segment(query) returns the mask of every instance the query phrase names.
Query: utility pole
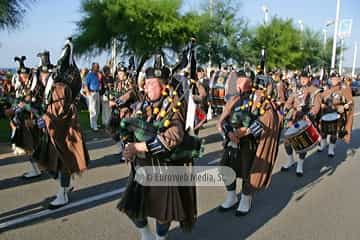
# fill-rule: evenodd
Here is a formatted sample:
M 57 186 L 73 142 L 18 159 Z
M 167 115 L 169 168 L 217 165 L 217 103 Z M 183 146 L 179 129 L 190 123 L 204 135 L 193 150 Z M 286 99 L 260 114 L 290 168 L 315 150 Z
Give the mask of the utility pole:
M 333 39 L 332 59 L 331 62 L 331 69 L 334 69 L 335 67 L 336 54 L 337 42 L 338 29 L 339 25 L 340 13 L 340 0 L 337 0 L 336 15 L 335 23 L 335 27 Z
M 115 74 L 117 63 L 117 40 L 118 39 L 114 38 L 112 40 L 112 55 L 111 59 L 112 63 L 112 69 L 111 69 L 113 74 Z
M 264 6 L 263 4 L 262 9 L 264 13 L 264 24 L 267 25 L 269 20 L 268 17 L 269 19 L 269 9 L 265 4 Z
M 344 53 L 343 49 L 344 47 L 344 39 L 343 37 L 341 38 L 340 55 L 339 70 L 339 74 L 342 75 L 343 61 L 344 55 L 343 57 Z
M 303 49 L 303 38 L 304 34 L 303 36 L 304 29 L 304 25 L 302 20 L 299 20 L 298 22 L 300 26 L 301 37 L 300 48 L 302 51 Z
M 208 53 L 209 60 L 208 65 L 209 73 L 208 73 L 210 77 L 210 71 L 212 64 L 211 57 L 212 59 L 211 52 L 211 42 L 212 38 L 210 34 L 209 45 L 209 55 Z M 213 18 L 213 0 L 209 0 L 209 5 L 210 15 L 211 21 Z
M 354 49 L 354 56 L 353 60 L 352 73 L 352 77 L 355 77 L 355 70 L 356 66 L 357 54 L 358 47 L 357 42 L 355 42 Z

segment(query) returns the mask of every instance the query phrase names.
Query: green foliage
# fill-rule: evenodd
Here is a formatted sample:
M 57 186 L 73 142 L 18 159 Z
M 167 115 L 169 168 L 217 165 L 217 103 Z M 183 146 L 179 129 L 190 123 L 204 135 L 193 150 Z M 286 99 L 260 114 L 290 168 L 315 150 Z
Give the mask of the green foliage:
M 232 60 L 239 63 L 243 61 L 246 56 L 246 52 L 241 47 L 245 42 L 250 40 L 247 25 L 247 23 L 244 18 L 237 17 L 239 10 L 239 6 L 234 0 L 215 0 L 212 10 L 208 7 L 202 17 L 206 21 L 201 23 L 201 31 L 199 35 L 199 39 L 198 60 L 202 63 L 206 63 L 211 59 L 212 64 L 220 66 L 222 64 Z
M 187 42 L 193 36 L 197 34 L 199 30 L 199 26 L 198 22 L 200 19 L 196 13 L 189 13 L 183 16 L 179 12 L 181 5 L 181 0 L 106 0 L 102 1 L 94 0 L 86 0 L 82 2 L 82 10 L 84 17 L 78 24 L 78 31 L 74 39 L 76 50 L 79 55 L 86 54 L 97 54 L 110 49 L 111 41 L 112 38 L 117 38 L 120 43 L 121 52 L 125 54 L 133 54 L 139 57 L 145 58 L 166 48 L 177 50 Z
M 284 20 L 275 17 L 268 25 L 261 25 L 255 29 L 255 32 L 253 40 L 253 50 L 258 54 L 262 48 L 266 48 L 266 68 L 281 68 L 294 69 L 298 67 L 301 60 L 302 54 L 300 50 L 300 32 L 297 30 L 295 28 L 292 20 Z
M 24 16 L 31 3 L 35 1 L 36 0 L 0 0 L 0 30 L 17 28 L 21 23 Z
M 213 65 L 219 66 L 224 63 L 234 63 L 241 64 L 248 62 L 254 65 L 259 64 L 259 54 L 261 49 L 265 47 L 267 56 L 266 63 L 267 69 L 279 68 L 288 69 L 301 69 L 308 65 L 316 69 L 330 63 L 331 53 L 331 40 L 326 44 L 326 48 L 323 47 L 322 34 L 306 29 L 302 34 L 295 26 L 293 20 L 274 17 L 269 24 L 249 29 L 247 21 L 239 15 L 239 5 L 237 0 L 214 0 L 213 8 L 206 7 L 204 11 L 198 12 L 192 11 L 185 14 L 179 13 L 182 5 L 182 0 L 83 0 L 82 5 L 83 18 L 77 23 L 78 29 L 74 39 L 77 55 L 97 55 L 104 51 L 109 51 L 113 37 L 119 40 L 120 53 L 126 55 L 133 54 L 142 59 L 140 65 L 150 56 L 168 49 L 178 52 L 191 37 L 196 37 L 198 47 L 197 58 L 200 63 L 208 63 L 210 58 Z

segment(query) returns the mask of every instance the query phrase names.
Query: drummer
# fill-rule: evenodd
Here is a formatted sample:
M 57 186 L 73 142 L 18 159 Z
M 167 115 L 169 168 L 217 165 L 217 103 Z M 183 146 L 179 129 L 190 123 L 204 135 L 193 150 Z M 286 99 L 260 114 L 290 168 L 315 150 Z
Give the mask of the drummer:
M 286 130 L 291 127 L 297 122 L 301 120 L 311 120 L 315 119 L 320 110 L 320 106 L 321 102 L 320 93 L 321 90 L 312 85 L 311 84 L 311 80 L 310 73 L 305 70 L 300 73 L 300 89 L 294 92 L 288 99 L 285 104 L 284 110 L 285 116 L 285 122 L 284 126 Z M 282 165 L 281 171 L 288 171 L 290 167 L 296 163 L 294 159 L 293 152 L 293 148 L 288 140 L 289 139 L 285 139 L 284 144 L 287 155 L 288 161 L 283 167 Z M 299 159 L 297 162 L 296 174 L 299 178 L 303 176 L 303 166 L 304 160 L 306 156 L 306 152 L 299 154 Z
M 339 120 L 337 122 L 338 125 L 336 126 L 337 132 L 330 132 L 326 125 L 326 122 L 323 119 L 321 132 L 322 140 L 320 146 L 320 151 L 324 149 L 326 144 L 327 135 L 330 134 L 330 141 L 328 149 L 328 157 L 335 157 L 335 147 L 337 136 L 342 139 L 347 143 L 349 143 L 351 138 L 352 125 L 353 119 L 353 102 L 351 89 L 343 83 L 341 81 L 340 75 L 335 71 L 330 74 L 331 85 L 329 89 L 325 91 L 321 94 L 321 107 L 322 119 L 327 115 L 335 114 Z

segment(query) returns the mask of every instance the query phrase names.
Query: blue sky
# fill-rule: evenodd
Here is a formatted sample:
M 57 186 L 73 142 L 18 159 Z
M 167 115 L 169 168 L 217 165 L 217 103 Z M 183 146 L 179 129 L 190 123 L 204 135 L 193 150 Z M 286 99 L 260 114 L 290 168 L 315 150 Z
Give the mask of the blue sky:
M 5 31 L 0 32 L 0 66 L 5 67 L 14 67 L 13 57 L 17 55 L 26 55 L 28 59 L 26 63 L 32 66 L 38 64 L 39 60 L 35 55 L 40 51 L 45 49 L 50 50 L 53 63 L 60 54 L 61 48 L 66 38 L 75 32 L 76 28 L 75 22 L 81 18 L 80 7 L 80 0 L 38 0 L 26 16 L 23 25 L 20 29 L 9 32 Z M 240 0 L 238 4 L 241 4 L 239 15 L 247 18 L 252 26 L 263 22 L 264 15 L 262 11 L 261 6 L 265 4 L 269 7 L 270 12 L 270 16 L 278 16 L 284 18 L 292 18 L 297 22 L 300 18 L 304 23 L 304 25 L 316 30 L 322 31 L 327 20 L 335 19 L 336 0 L 274 0 Z M 360 13 L 360 0 L 341 0 L 341 18 L 353 18 L 353 23 L 352 36 L 344 41 L 348 49 L 345 53 L 344 66 L 352 66 L 354 42 L 358 41 L 360 46 Z M 207 4 L 209 0 L 184 0 L 184 9 L 197 9 L 202 5 Z M 89 66 L 92 61 L 98 61 L 103 66 L 108 56 L 105 54 L 94 59 L 82 59 L 77 63 L 82 67 Z M 328 27 L 328 37 L 332 37 L 334 26 Z M 357 66 L 360 66 L 360 53 L 358 56 Z

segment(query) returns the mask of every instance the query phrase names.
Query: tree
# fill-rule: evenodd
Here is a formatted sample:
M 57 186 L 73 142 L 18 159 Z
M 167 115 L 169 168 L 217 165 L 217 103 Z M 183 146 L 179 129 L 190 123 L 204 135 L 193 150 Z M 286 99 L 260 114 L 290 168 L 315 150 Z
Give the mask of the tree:
M 278 68 L 295 69 L 299 67 L 302 55 L 300 48 L 300 32 L 295 29 L 292 19 L 285 20 L 275 17 L 271 21 L 268 25 L 261 25 L 256 28 L 254 32 L 252 48 L 255 52 L 254 55 L 258 54 L 262 48 L 266 48 L 266 66 L 271 69 Z
M 36 0 L 1 0 L 0 3 L 0 30 L 9 29 L 13 29 L 19 27 L 28 8 L 30 7 L 31 3 L 35 1 Z
M 317 71 L 324 67 L 327 68 L 330 63 L 331 59 L 332 40 L 328 40 L 324 47 L 322 38 L 320 33 L 307 28 L 302 32 L 295 28 L 292 18 L 286 20 L 274 17 L 268 25 L 258 25 L 253 31 L 252 36 L 252 40 L 249 45 L 248 48 L 252 56 L 257 56 L 261 49 L 265 47 L 267 56 L 266 65 L 268 69 L 280 68 L 284 69 L 297 70 L 302 69 L 310 65 L 314 71 Z M 251 60 L 250 60 L 251 63 L 256 64 L 258 63 Z M 340 52 L 340 48 L 338 48 L 336 52 Z
M 245 42 L 250 40 L 247 25 L 247 21 L 243 18 L 237 16 L 239 11 L 239 4 L 233 0 L 215 0 L 213 7 L 209 6 L 206 8 L 202 19 L 206 21 L 201 23 L 201 30 L 199 37 L 198 60 L 202 63 L 206 63 L 211 59 L 212 64 L 219 66 L 224 63 L 231 61 L 239 63 L 243 62 L 246 55 L 246 52 L 241 47 Z
M 181 0 L 106 0 L 102 1 L 94 0 L 86 0 L 82 2 L 82 10 L 84 17 L 77 23 L 78 29 L 74 39 L 75 47 L 78 55 L 82 55 L 86 54 L 95 55 L 110 49 L 111 45 L 111 39 L 115 38 L 119 40 L 121 52 L 126 55 L 132 54 L 141 59 L 140 66 L 142 66 L 148 57 L 155 53 L 160 53 L 167 49 L 177 51 L 192 37 L 198 34 L 201 17 L 197 14 L 192 12 L 182 15 L 180 14 Z

